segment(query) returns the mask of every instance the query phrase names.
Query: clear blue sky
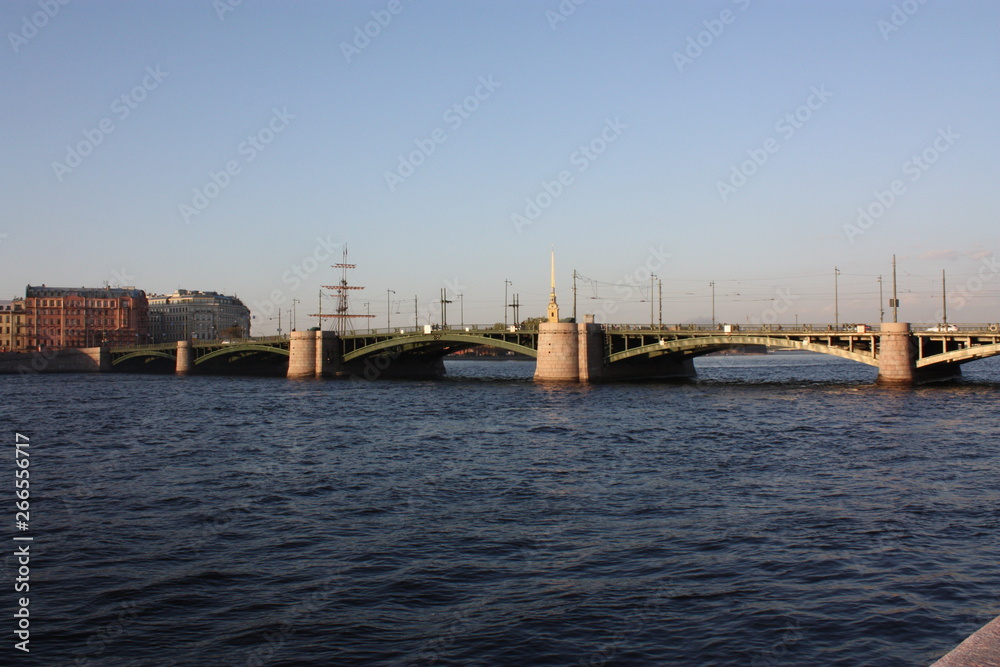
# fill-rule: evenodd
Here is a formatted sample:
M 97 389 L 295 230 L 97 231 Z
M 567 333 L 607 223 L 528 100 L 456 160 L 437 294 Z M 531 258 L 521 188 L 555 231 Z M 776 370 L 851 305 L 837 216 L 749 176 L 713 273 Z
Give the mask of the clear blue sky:
M 663 281 L 665 321 L 707 321 L 711 316 L 711 281 L 715 281 L 717 321 L 833 321 L 836 266 L 840 322 L 878 320 L 878 274 L 889 284 L 891 255 L 898 254 L 902 321 L 935 321 L 940 307 L 941 269 L 948 271 L 950 321 L 1000 321 L 1000 266 L 990 262 L 1000 247 L 997 157 L 1000 153 L 1000 1 L 689 1 L 568 0 L 297 2 L 35 2 L 0 3 L 1 112 L 0 299 L 23 294 L 25 284 L 71 285 L 132 284 L 154 294 L 185 288 L 236 293 L 254 308 L 256 333 L 273 332 L 266 301 L 276 290 L 288 309 L 296 298 L 300 328 L 315 310 L 319 286 L 340 278 L 328 265 L 340 260 L 316 239 L 349 245 L 356 312 L 371 311 L 385 327 L 388 289 L 393 324 L 412 324 L 414 294 L 424 320 L 443 287 L 450 291 L 449 321 L 459 320 L 457 292 L 462 292 L 465 322 L 502 321 L 505 279 L 521 299 L 521 317 L 543 314 L 547 299 L 549 249 L 555 247 L 562 314 L 571 313 L 571 272 L 579 271 L 579 310 L 613 322 L 649 321 L 649 266 Z M 859 207 L 874 214 L 859 225 Z

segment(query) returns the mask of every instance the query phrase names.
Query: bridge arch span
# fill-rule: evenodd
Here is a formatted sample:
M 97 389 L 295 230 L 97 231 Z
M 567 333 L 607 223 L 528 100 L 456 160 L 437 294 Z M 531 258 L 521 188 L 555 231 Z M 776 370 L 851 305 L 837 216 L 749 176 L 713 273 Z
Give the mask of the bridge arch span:
M 126 354 L 113 359 L 111 363 L 114 366 L 136 359 L 147 358 L 145 359 L 158 358 L 164 358 L 172 361 L 176 363 L 176 355 L 172 355 L 164 352 L 153 350 L 144 350 L 142 351 L 137 351 Z
M 762 345 L 803 350 L 836 356 L 872 366 L 878 367 L 879 361 L 869 353 L 856 352 L 829 345 L 802 341 L 784 337 L 719 335 L 675 340 L 669 340 L 634 348 L 609 355 L 608 362 L 613 363 L 644 355 L 653 356 L 660 354 L 681 354 L 687 358 L 692 358 L 725 349 L 747 345 Z
M 962 364 L 977 360 L 1000 355 L 1000 344 L 985 344 L 928 356 L 917 360 L 916 367 L 920 368 L 947 363 Z
M 511 351 L 537 358 L 537 349 L 501 338 L 465 333 L 436 332 L 431 334 L 421 334 L 413 336 L 390 338 L 366 345 L 344 354 L 343 361 L 346 363 L 389 352 L 399 350 L 402 357 L 408 353 L 425 355 L 438 353 L 443 356 L 452 352 L 479 346 L 488 346 Z
M 194 365 L 199 365 L 217 358 L 229 355 L 251 352 L 262 352 L 286 357 L 290 355 L 289 350 L 273 346 L 258 344 L 238 344 L 220 348 L 199 356 L 194 361 Z

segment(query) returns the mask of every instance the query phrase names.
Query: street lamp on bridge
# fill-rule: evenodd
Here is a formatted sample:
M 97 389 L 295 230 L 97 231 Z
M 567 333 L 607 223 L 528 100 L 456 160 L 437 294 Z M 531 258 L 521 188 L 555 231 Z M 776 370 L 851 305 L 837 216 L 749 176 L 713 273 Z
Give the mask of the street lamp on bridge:
M 505 278 L 505 286 L 504 309 L 504 328 L 506 331 L 508 324 L 508 315 L 507 311 L 508 305 L 508 286 L 512 286 L 512 282 Z
M 839 268 L 835 267 L 834 273 L 835 279 L 835 326 L 839 329 L 839 307 L 838 284 L 838 277 L 840 274 Z
M 712 312 L 712 329 L 715 330 L 715 281 L 710 281 L 709 286 L 711 287 L 711 291 L 712 297 L 711 296 Z
M 395 294 L 395 290 L 387 289 L 387 328 L 391 333 L 391 307 L 390 294 Z

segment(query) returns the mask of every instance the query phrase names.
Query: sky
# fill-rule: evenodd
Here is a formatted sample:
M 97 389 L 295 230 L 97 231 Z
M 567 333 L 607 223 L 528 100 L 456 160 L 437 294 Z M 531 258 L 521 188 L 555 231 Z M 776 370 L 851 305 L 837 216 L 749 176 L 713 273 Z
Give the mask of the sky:
M 499 323 L 516 293 L 520 319 L 543 315 L 548 301 L 550 251 L 555 251 L 558 300 L 564 317 L 576 312 L 619 323 L 712 321 L 724 323 L 878 322 L 892 293 L 892 255 L 897 256 L 898 321 L 923 322 L 960 322 L 1000 322 L 999 156 L 1000 152 L 1000 2 L 963 0 L 714 1 L 566 0 L 277 2 L 258 0 L 151 2 L 7 0 L 0 5 L 0 84 L 6 93 L 0 101 L 0 299 L 23 295 L 25 286 L 133 285 L 153 295 L 186 288 L 236 294 L 253 310 L 253 334 L 274 333 L 280 309 L 286 332 L 291 308 L 299 328 L 315 325 L 322 286 L 338 283 L 344 245 L 349 251 L 352 313 L 373 315 L 370 327 L 440 322 L 440 294 L 448 295 L 448 324 Z

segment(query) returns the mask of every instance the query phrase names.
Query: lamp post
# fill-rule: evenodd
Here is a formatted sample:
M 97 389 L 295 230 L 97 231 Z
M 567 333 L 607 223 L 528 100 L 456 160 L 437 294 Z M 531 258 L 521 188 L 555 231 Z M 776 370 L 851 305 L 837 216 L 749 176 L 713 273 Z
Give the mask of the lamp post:
M 507 312 L 508 304 L 508 286 L 512 286 L 512 282 L 507 279 L 505 279 L 504 315 L 504 328 L 506 331 L 508 324 L 508 316 Z
M 464 294 L 461 292 L 458 296 L 460 303 L 460 328 L 464 329 Z
M 710 281 L 709 285 L 712 291 L 712 298 L 711 296 L 712 304 L 712 329 L 715 330 L 715 281 Z
M 650 307 L 650 329 L 652 330 L 654 327 L 654 300 L 653 296 L 654 286 L 654 281 L 657 277 L 656 274 L 651 273 L 650 278 L 650 291 L 649 295 Z
M 835 283 L 835 327 L 839 330 L 839 306 L 838 283 L 838 277 L 840 273 L 839 269 L 836 266 L 834 271 Z
M 659 308 L 659 315 L 658 319 L 659 327 L 662 331 L 663 325 L 663 304 L 662 283 L 662 279 L 658 278 Z
M 300 301 L 297 299 L 292 299 L 292 312 L 291 331 L 296 331 L 297 318 L 296 313 L 296 304 Z
M 892 260 L 893 282 L 893 286 L 891 304 L 890 304 L 893 310 L 893 321 L 894 323 L 898 322 L 898 313 L 899 301 L 897 295 L 897 285 L 896 262 L 895 254 L 893 254 Z
M 395 294 L 395 290 L 387 289 L 387 328 L 391 334 L 391 307 L 390 294 Z
M 946 286 L 946 280 L 945 271 L 946 270 L 942 269 L 942 295 L 943 323 L 945 330 L 947 330 L 947 309 Z
M 877 281 L 879 284 L 879 293 L 880 315 L 880 323 L 884 322 L 884 313 L 883 290 L 883 280 L 881 275 L 878 275 Z

